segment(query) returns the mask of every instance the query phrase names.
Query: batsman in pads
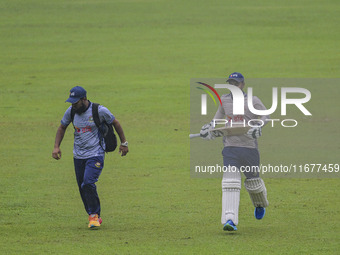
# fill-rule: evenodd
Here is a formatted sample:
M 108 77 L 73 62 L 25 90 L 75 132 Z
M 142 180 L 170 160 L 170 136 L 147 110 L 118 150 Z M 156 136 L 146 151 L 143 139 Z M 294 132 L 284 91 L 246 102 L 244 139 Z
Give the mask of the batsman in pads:
M 254 114 L 249 110 L 247 102 L 247 94 L 243 92 L 245 84 L 244 77 L 241 73 L 235 72 L 228 76 L 227 83 L 236 86 L 242 90 L 244 96 L 244 115 L 233 115 L 233 95 L 230 93 L 221 96 L 222 105 L 220 105 L 213 119 L 218 120 L 224 119 L 229 122 L 225 125 L 247 124 L 249 120 L 259 119 L 258 125 L 252 121 L 251 128 L 244 134 L 224 136 L 221 132 L 214 131 L 214 121 L 203 126 L 200 132 L 200 137 L 207 140 L 215 139 L 216 137 L 223 136 L 223 139 L 224 148 L 222 152 L 224 165 L 227 170 L 223 173 L 222 184 L 222 209 L 221 222 L 225 231 L 237 231 L 240 198 L 241 182 L 241 174 L 243 171 L 245 178 L 244 185 L 255 208 L 254 214 L 255 218 L 259 220 L 263 218 L 265 214 L 265 209 L 269 204 L 267 198 L 267 191 L 264 182 L 259 175 L 259 165 L 260 159 L 257 140 L 261 135 L 261 124 L 265 123 L 269 116 L 258 116 Z M 256 110 L 267 110 L 259 98 L 253 95 L 253 105 Z

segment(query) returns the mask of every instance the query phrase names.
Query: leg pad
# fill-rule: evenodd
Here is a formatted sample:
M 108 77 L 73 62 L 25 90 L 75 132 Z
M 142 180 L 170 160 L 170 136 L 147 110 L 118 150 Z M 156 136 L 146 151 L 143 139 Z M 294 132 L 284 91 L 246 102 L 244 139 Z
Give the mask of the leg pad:
M 240 198 L 241 180 L 241 173 L 238 171 L 234 172 L 228 172 L 224 173 L 222 181 L 222 208 L 221 223 L 224 224 L 229 220 L 232 220 L 235 225 L 239 224 L 238 223 L 238 215 Z
M 254 207 L 266 207 L 270 204 L 269 203 L 267 199 L 267 191 L 264 182 L 261 178 L 254 178 L 252 179 L 246 179 L 244 183 L 244 185 L 249 194 Z

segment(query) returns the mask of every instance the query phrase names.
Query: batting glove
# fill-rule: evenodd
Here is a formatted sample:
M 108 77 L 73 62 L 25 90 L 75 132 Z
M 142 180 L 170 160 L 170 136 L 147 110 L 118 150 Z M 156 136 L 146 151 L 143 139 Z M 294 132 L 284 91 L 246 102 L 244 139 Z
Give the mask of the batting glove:
M 253 127 L 250 129 L 248 131 L 246 135 L 250 138 L 256 139 L 259 138 L 262 134 L 261 126 L 257 126 L 259 127 Z
M 211 123 L 206 124 L 203 126 L 202 127 L 200 133 L 200 137 L 206 140 L 211 140 L 215 139 L 215 137 L 213 133 L 212 131 L 211 133 L 211 129 L 213 129 L 213 121 L 209 122 Z

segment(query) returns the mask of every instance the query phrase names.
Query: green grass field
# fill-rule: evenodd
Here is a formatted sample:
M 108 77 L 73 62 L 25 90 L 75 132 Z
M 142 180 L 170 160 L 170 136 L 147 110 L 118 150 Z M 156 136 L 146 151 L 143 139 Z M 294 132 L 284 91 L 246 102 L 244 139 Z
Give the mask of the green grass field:
M 230 234 L 223 232 L 220 222 L 220 179 L 190 179 L 190 143 L 188 137 L 190 130 L 190 78 L 223 77 L 234 71 L 240 71 L 248 78 L 321 78 L 320 87 L 309 87 L 313 97 L 307 107 L 314 113 L 310 119 L 299 118 L 301 125 L 296 131 L 272 130 L 260 139 L 261 161 L 269 163 L 290 162 L 313 163 L 314 158 L 325 163 L 339 163 L 339 87 L 322 84 L 322 78 L 340 78 L 339 39 L 339 4 L 337 0 L 229 1 L 101 0 L 66 1 L 32 0 L 0 1 L 0 133 L 1 185 L 0 194 L 1 254 L 289 254 L 338 254 L 340 247 L 339 179 L 266 179 L 270 203 L 266 216 L 261 222 L 253 218 L 253 208 L 245 189 L 241 191 L 239 232 Z M 74 175 L 72 155 L 73 140 L 72 127 L 68 129 L 61 147 L 63 154 L 61 161 L 55 161 L 51 156 L 56 131 L 64 112 L 69 105 L 64 103 L 71 88 L 78 84 L 86 88 L 90 100 L 107 106 L 121 123 L 126 134 L 130 149 L 128 156 L 123 158 L 116 153 L 107 155 L 103 172 L 98 183 L 98 191 L 101 199 L 103 224 L 99 231 L 87 230 L 87 217 L 79 196 Z

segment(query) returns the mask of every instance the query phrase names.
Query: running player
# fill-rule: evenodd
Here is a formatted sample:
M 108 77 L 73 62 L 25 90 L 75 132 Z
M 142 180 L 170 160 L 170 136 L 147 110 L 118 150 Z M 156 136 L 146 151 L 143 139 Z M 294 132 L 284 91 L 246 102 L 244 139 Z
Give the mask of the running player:
M 255 208 L 254 214 L 256 219 L 262 219 L 265 214 L 265 207 L 268 207 L 267 193 L 264 181 L 260 178 L 258 169 L 260 158 L 258 148 L 257 140 L 261 135 L 261 125 L 250 129 L 247 134 L 234 136 L 223 136 L 224 148 L 222 152 L 224 165 L 230 169 L 223 174 L 222 183 L 222 209 L 221 222 L 223 225 L 223 230 L 230 231 L 236 231 L 238 223 L 238 215 L 240 198 L 241 182 L 241 170 L 245 175 L 244 185 L 250 196 L 252 202 Z M 244 110 L 244 115 L 233 115 L 233 97 L 231 93 L 221 96 L 222 106 L 220 105 L 213 119 L 227 119 L 229 123 L 248 123 L 249 120 L 260 119 L 265 123 L 269 116 L 258 116 L 252 113 L 248 108 L 247 99 L 247 95 L 243 92 L 245 99 Z M 228 77 L 227 83 L 236 86 L 243 91 L 245 85 L 244 77 L 241 73 L 235 72 Z M 215 138 L 217 134 L 211 131 L 213 124 L 212 122 L 203 126 L 200 133 L 202 138 L 209 140 Z M 256 110 L 267 110 L 260 99 L 253 95 L 253 105 Z

